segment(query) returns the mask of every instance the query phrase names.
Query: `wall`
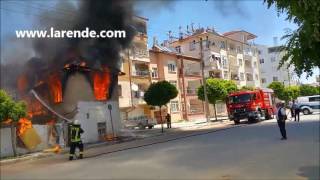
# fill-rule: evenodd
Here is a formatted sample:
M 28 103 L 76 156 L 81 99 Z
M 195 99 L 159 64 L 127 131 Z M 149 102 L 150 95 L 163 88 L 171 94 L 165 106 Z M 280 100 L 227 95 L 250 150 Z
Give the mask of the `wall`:
M 19 155 L 26 154 L 31 152 L 35 152 L 44 150 L 44 149 L 48 148 L 48 141 L 47 137 L 48 133 L 48 126 L 46 125 L 33 125 L 33 127 L 41 138 L 41 144 L 38 145 L 34 150 L 30 151 L 26 149 L 18 147 L 17 148 L 17 152 Z M 14 156 L 13 155 L 11 140 L 11 129 L 9 128 L 2 128 L 0 129 L 1 147 L 0 156 L 1 158 L 10 156 Z
M 78 112 L 75 118 L 79 120 L 81 124 L 82 129 L 85 131 L 82 137 L 84 143 L 95 142 L 99 141 L 98 130 L 98 122 L 106 122 L 106 128 L 107 126 L 106 132 L 108 135 L 112 135 L 112 126 L 113 124 L 113 129 L 115 134 L 120 137 L 120 129 L 122 126 L 121 120 L 120 119 L 120 115 L 118 102 L 114 101 L 109 101 L 105 104 L 101 102 L 86 102 L 82 101 L 78 103 Z M 108 109 L 108 105 L 112 105 L 111 116 Z M 111 122 L 111 118 L 112 116 L 112 124 Z

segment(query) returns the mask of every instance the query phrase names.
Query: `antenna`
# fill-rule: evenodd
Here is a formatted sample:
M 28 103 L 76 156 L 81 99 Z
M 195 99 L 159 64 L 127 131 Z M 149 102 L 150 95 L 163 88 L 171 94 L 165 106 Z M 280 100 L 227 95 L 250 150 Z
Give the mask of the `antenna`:
M 191 23 L 191 31 L 194 32 L 194 25 L 193 27 L 194 23 Z
M 182 27 L 180 25 L 179 27 L 179 39 L 182 39 L 183 37 Z

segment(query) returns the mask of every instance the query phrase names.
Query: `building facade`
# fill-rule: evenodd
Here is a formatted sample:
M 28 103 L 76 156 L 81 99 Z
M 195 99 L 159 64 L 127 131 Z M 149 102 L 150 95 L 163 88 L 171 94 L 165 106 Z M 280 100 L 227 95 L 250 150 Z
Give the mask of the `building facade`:
M 118 87 L 119 99 L 120 115 L 122 120 L 138 119 L 146 117 L 150 118 L 151 116 L 149 107 L 143 99 L 144 93 L 147 89 L 151 83 L 151 75 L 149 70 L 150 66 L 150 61 L 147 43 L 148 39 L 147 32 L 147 23 L 148 19 L 136 16 L 135 18 L 137 33 L 133 40 L 132 46 L 128 49 L 122 52 L 122 61 L 121 68 L 122 74 L 119 78 Z
M 197 88 L 202 85 L 201 64 L 201 59 L 190 56 L 183 55 L 178 53 L 173 49 L 155 44 L 150 51 L 150 61 L 151 59 L 150 67 L 152 79 L 152 82 L 155 82 L 165 80 L 173 84 L 178 90 L 178 96 L 174 99 L 171 100 L 164 112 L 167 112 L 171 114 L 172 121 L 202 119 L 205 117 L 204 112 L 204 103 L 198 99 L 197 94 Z M 159 113 L 156 111 L 154 116 L 158 119 Z
M 290 85 L 297 85 L 298 81 L 297 75 L 294 72 L 292 67 L 287 68 L 287 64 L 283 64 L 285 65 L 279 69 L 278 68 L 280 62 L 285 53 L 285 52 L 281 50 L 280 46 L 269 47 L 267 46 L 262 45 L 258 45 L 259 61 L 261 69 L 261 83 L 262 87 L 266 87 L 271 83 L 277 81 L 275 82 L 280 82 L 287 86 Z
M 225 33 L 222 35 L 211 29 L 206 29 L 200 28 L 187 35 L 180 36 L 178 40 L 173 41 L 172 39 L 164 43 L 175 49 L 178 53 L 199 58 L 203 57 L 204 65 L 205 78 L 211 77 L 234 81 L 239 88 L 244 86 L 253 87 L 261 87 L 260 78 L 260 68 L 258 50 L 252 41 L 257 37 L 253 34 L 242 30 L 240 31 L 233 31 Z M 219 116 L 227 115 L 226 107 L 224 102 L 219 102 L 216 107 L 217 113 Z M 214 109 L 212 105 L 209 105 L 209 116 L 214 116 Z
M 221 35 L 210 29 L 206 29 L 201 28 L 189 35 L 183 36 L 175 41 L 169 41 L 170 46 L 176 49 L 177 52 L 188 55 L 200 58 L 202 52 L 205 68 L 205 77 L 221 78 L 228 80 L 232 80 L 240 87 L 245 86 L 256 87 L 260 87 L 260 69 L 258 51 L 255 45 L 250 41 L 256 38 L 256 36 L 246 31 L 233 31 L 225 33 Z

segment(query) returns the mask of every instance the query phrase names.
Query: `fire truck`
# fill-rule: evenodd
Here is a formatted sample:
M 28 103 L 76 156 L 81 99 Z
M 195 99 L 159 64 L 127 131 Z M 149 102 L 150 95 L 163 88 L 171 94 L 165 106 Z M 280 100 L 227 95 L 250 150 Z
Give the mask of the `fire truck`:
M 275 104 L 275 99 L 273 89 L 262 88 L 250 91 L 241 91 L 232 93 L 228 95 L 226 103 L 229 119 L 234 121 L 238 125 L 242 119 L 248 119 L 249 122 L 255 122 L 261 120 L 264 116 L 265 120 L 271 119 L 276 111 Z

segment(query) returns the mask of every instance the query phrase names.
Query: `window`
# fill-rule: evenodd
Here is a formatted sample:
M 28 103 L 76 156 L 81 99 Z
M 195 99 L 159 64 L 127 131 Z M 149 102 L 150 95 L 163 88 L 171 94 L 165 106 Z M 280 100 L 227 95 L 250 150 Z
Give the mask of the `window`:
M 176 46 L 178 47 L 175 47 L 176 52 L 181 53 L 181 46 Z
M 255 74 L 255 80 L 259 80 L 259 78 L 258 74 Z
M 229 78 L 228 75 L 228 71 L 224 71 L 224 79 L 228 79 Z
M 153 66 L 151 73 L 152 78 L 158 78 L 158 69 L 154 67 Z
M 241 53 L 241 47 L 239 46 L 237 46 L 237 53 Z
M 98 129 L 98 133 L 99 137 L 101 137 L 105 136 L 106 132 L 106 122 L 99 122 L 97 125 Z
M 235 45 L 233 44 L 229 44 L 229 50 L 231 51 L 235 51 Z
M 174 81 L 170 80 L 169 82 L 176 87 L 177 87 L 177 81 Z
M 254 68 L 257 68 L 257 62 L 254 62 Z
M 258 54 L 261 55 L 262 51 L 260 50 L 258 50 Z
M 238 63 L 240 67 L 241 66 L 243 65 L 243 60 L 242 59 L 238 59 Z
M 172 73 L 176 73 L 176 68 L 175 64 L 171 63 L 169 63 L 168 66 L 168 72 Z
M 118 85 L 118 96 L 121 97 L 122 95 L 122 86 L 120 85 Z
M 190 51 L 196 50 L 195 49 L 196 45 L 195 47 L 196 43 L 194 39 L 192 42 L 191 41 L 189 45 L 190 47 L 189 46 Z
M 225 42 L 223 41 L 220 42 L 220 47 L 221 49 L 225 49 L 226 47 L 225 46 Z
M 261 81 L 261 83 L 266 83 L 266 79 L 264 78 L 262 78 Z
M 224 56 L 222 56 L 222 62 L 223 68 L 227 68 L 228 63 L 227 62 L 227 58 Z
M 273 81 L 278 81 L 278 77 L 274 76 L 273 77 Z
M 271 57 L 271 62 L 275 62 L 275 57 Z
M 260 64 L 264 63 L 264 59 L 260 59 Z
M 243 81 L 244 81 L 244 73 L 240 73 L 240 80 Z
M 178 112 L 179 110 L 179 105 L 178 101 L 171 101 L 170 106 L 170 111 L 173 112 Z
M 206 36 L 206 44 L 205 45 L 207 49 L 210 48 L 210 42 L 208 36 Z
M 320 99 L 320 96 L 316 96 L 318 97 L 309 97 L 309 102 L 314 102 L 318 101 L 319 103 Z

